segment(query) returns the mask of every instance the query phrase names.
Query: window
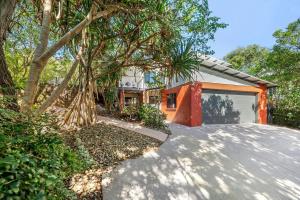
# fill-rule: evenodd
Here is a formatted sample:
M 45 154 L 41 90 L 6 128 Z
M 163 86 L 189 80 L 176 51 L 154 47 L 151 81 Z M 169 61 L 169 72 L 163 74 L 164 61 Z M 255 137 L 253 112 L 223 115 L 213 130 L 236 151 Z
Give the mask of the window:
M 145 83 L 153 83 L 154 82 L 154 78 L 155 74 L 154 72 L 145 72 L 144 75 Z
M 167 108 L 176 108 L 176 93 L 170 93 L 172 94 L 168 94 L 167 97 Z
M 149 104 L 157 104 L 158 102 L 158 96 L 149 96 Z
M 135 97 L 125 97 L 125 106 L 133 106 L 137 105 L 137 98 Z

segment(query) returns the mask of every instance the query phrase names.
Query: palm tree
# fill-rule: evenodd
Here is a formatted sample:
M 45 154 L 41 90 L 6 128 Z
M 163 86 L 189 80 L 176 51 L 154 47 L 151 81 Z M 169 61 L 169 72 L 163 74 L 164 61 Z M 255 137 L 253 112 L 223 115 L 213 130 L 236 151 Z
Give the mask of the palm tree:
M 169 60 L 169 64 L 167 68 L 166 69 L 166 75 L 170 81 L 171 80 L 175 78 L 177 81 L 178 79 L 179 78 L 186 79 L 190 79 L 190 81 L 193 77 L 193 73 L 199 69 L 201 62 L 197 55 L 196 51 L 193 51 L 192 46 L 193 48 L 193 43 L 192 39 L 187 41 L 182 41 L 175 43 L 171 49 L 170 50 Z

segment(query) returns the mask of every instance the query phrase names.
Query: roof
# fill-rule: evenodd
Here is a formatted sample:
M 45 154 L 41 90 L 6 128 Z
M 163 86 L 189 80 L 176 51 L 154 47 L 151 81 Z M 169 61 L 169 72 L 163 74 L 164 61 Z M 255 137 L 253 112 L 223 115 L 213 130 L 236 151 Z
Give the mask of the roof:
M 207 68 L 213 70 L 232 76 L 249 82 L 257 84 L 264 84 L 269 88 L 274 87 L 278 86 L 277 85 L 273 83 L 256 77 L 240 71 L 232 68 L 230 63 L 225 62 L 227 61 L 220 60 L 211 56 L 205 55 L 200 55 L 200 59 L 202 60 L 202 66 Z

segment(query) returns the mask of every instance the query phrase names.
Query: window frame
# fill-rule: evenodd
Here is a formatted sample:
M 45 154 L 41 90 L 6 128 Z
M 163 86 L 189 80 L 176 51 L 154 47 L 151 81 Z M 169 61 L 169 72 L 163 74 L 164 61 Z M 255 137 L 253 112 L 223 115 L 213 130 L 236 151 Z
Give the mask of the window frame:
M 177 107 L 177 93 L 171 93 L 167 94 L 167 109 L 176 109 Z
M 152 105 L 155 105 L 159 103 L 159 96 L 155 95 L 149 95 L 148 99 L 148 103 Z
M 146 71 L 148 72 L 144 72 L 144 81 L 146 84 L 150 84 L 155 82 L 154 77 L 155 77 L 155 73 L 151 71 Z

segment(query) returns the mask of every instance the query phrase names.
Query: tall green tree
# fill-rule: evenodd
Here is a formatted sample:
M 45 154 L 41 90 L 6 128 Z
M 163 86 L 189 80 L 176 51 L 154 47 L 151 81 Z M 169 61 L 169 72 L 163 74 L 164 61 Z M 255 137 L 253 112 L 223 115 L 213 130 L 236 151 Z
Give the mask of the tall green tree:
M 5 56 L 4 49 L 4 42 L 6 39 L 7 33 L 10 28 L 12 18 L 15 8 L 17 1 L 15 0 L 3 0 L 1 1 L 0 2 L 0 75 L 0 92 L 4 97 L 5 107 L 7 107 L 14 110 L 18 110 L 19 108 L 17 101 L 15 86 L 8 68 Z
M 115 1 L 117 0 L 101 1 L 79 0 L 55 0 L 33 1 L 24 0 L 19 2 L 20 11 L 15 23 L 22 25 L 16 28 L 10 36 L 11 43 L 6 46 L 14 76 L 20 81 L 17 86 L 24 87 L 23 110 L 32 111 L 33 105 L 37 96 L 39 87 L 42 83 L 44 78 L 46 82 L 54 76 L 59 76 L 65 79 L 36 112 L 41 114 L 48 106 L 52 105 L 66 87 L 72 76 L 77 73 L 80 78 L 87 77 L 92 83 L 103 73 L 105 68 L 114 65 L 116 70 L 126 67 L 135 66 L 145 70 L 155 68 L 165 68 L 170 66 L 170 46 L 178 41 L 189 39 L 193 40 L 193 45 L 189 47 L 190 51 L 195 50 L 203 52 L 211 52 L 206 42 L 213 38 L 214 34 L 218 28 L 223 28 L 227 25 L 222 23 L 219 18 L 213 16 L 209 9 L 207 0 L 200 1 L 192 0 L 185 1 L 179 0 L 170 1 L 164 0 L 155 1 L 133 0 Z M 17 51 L 16 55 L 10 54 L 11 50 Z M 14 42 L 19 44 L 14 46 Z
M 258 76 L 262 76 L 266 73 L 266 69 L 265 69 L 267 57 L 269 56 L 270 50 L 264 47 L 254 44 L 255 45 L 250 45 L 245 47 L 241 47 L 231 52 L 224 57 L 224 60 L 232 64 L 233 69 L 234 68 L 253 75 Z
M 289 24 L 286 29 L 281 29 L 274 32 L 273 36 L 276 41 L 271 50 L 257 45 L 251 45 L 244 48 L 239 48 L 233 51 L 224 57 L 225 60 L 232 64 L 232 67 L 245 72 L 273 82 L 278 84 L 276 95 L 274 101 L 276 105 L 286 109 L 291 109 L 300 110 L 300 19 L 299 19 Z
M 282 104 L 287 108 L 294 109 L 300 109 L 300 19 L 299 19 L 287 25 L 289 26 L 284 30 L 278 30 L 274 32 L 273 36 L 275 37 L 276 41 L 275 45 L 274 45 L 270 54 L 267 59 L 266 67 L 270 73 L 269 72 L 268 79 L 277 82 L 279 86 L 278 89 L 278 94 Z

